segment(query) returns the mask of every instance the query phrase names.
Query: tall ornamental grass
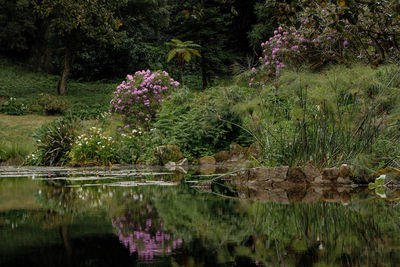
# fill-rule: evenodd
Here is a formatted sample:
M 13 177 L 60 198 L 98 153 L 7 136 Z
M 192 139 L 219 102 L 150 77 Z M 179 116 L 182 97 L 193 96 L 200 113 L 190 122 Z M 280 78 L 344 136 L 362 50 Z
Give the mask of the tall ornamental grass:
M 400 154 L 400 67 L 393 65 L 387 65 L 375 70 L 365 66 L 354 66 L 350 68 L 343 66 L 333 66 L 323 73 L 317 73 L 285 71 L 277 82 L 267 84 L 254 89 L 254 97 L 238 107 L 238 111 L 247 117 L 245 127 L 249 128 L 255 137 L 262 145 L 264 149 L 264 161 L 271 165 L 294 165 L 312 161 L 320 167 L 335 165 L 346 162 L 350 162 L 356 165 L 361 163 L 369 168 L 380 168 L 396 163 Z

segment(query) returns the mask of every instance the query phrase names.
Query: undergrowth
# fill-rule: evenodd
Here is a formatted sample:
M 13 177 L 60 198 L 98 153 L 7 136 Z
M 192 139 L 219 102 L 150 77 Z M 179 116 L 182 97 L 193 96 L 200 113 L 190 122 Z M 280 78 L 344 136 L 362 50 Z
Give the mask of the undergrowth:
M 264 148 L 264 162 L 269 165 L 296 165 L 308 162 L 312 162 L 321 167 L 337 165 L 341 163 L 351 163 L 356 166 L 362 166 L 372 169 L 383 168 L 395 160 L 400 154 L 400 118 L 399 114 L 400 88 L 400 68 L 395 65 L 383 66 L 375 70 L 365 66 L 356 65 L 349 68 L 342 66 L 334 66 L 322 73 L 286 71 L 278 81 L 254 89 L 254 97 L 245 103 L 238 105 L 237 111 L 245 121 L 244 126 L 248 128 Z M 366 154 L 369 159 L 366 163 Z

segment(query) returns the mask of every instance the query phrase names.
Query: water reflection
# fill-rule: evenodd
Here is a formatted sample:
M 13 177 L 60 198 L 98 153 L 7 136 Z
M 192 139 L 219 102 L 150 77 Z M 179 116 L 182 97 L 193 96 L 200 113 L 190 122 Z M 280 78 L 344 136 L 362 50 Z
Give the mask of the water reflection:
M 203 191 L 183 181 L 177 186 L 139 186 L 113 187 L 102 181 L 65 180 L 47 181 L 7 178 L 0 181 L 0 266 L 32 265 L 37 266 L 73 266 L 80 265 L 91 266 L 156 264 L 162 266 L 224 266 L 228 265 L 245 266 L 257 265 L 262 266 L 394 266 L 400 263 L 400 208 L 398 191 L 387 191 L 383 200 L 373 191 L 345 188 L 236 188 L 214 185 Z M 15 187 L 15 192 L 26 198 L 14 203 L 9 193 Z M 120 182 L 139 181 L 143 183 L 142 178 L 127 177 Z M 159 180 L 172 181 L 167 176 Z
M 155 257 L 171 255 L 172 251 L 182 246 L 182 239 L 180 238 L 174 239 L 171 234 L 166 232 L 156 210 L 151 207 L 151 201 L 147 194 L 146 196 L 133 194 L 131 197 L 126 197 L 124 202 L 118 200 L 118 205 L 120 211 L 118 215 L 112 215 L 112 225 L 120 241 L 129 251 L 131 255 L 137 253 L 140 260 L 145 261 L 152 261 Z

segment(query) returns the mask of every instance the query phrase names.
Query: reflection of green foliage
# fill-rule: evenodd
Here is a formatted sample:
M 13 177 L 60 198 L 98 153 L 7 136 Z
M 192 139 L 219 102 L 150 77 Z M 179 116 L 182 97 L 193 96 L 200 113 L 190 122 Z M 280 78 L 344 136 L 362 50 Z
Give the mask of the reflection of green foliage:
M 38 202 L 42 205 L 42 210 L 0 213 L 0 224 L 6 226 L 6 231 L 0 231 L 0 240 L 11 240 L 12 248 L 2 248 L 0 252 L 17 250 L 19 241 L 26 240 L 30 244 L 44 244 L 59 237 L 53 230 L 59 226 L 71 225 L 71 235 L 81 236 L 83 232 L 97 235 L 116 231 L 111 228 L 111 220 L 106 218 L 120 218 L 124 225 L 121 229 L 122 237 L 128 237 L 137 226 L 145 227 L 149 218 L 154 226 L 162 225 L 162 229 L 172 237 L 184 239 L 181 249 L 195 253 L 193 258 L 189 259 L 195 265 L 211 263 L 225 265 L 244 259 L 248 262 L 257 261 L 264 265 L 284 264 L 291 265 L 353 266 L 380 265 L 385 266 L 400 261 L 400 207 L 397 203 L 378 198 L 368 191 L 364 194 L 354 194 L 349 205 L 343 205 L 336 203 L 316 203 L 308 205 L 304 203 L 292 203 L 288 205 L 255 202 L 225 198 L 199 192 L 184 184 L 174 187 L 148 186 L 136 187 L 80 186 L 78 181 L 64 183 L 49 181 L 40 186 L 41 193 L 36 195 Z M 389 193 L 387 200 L 398 201 L 400 193 Z M 181 257 L 174 257 L 171 261 L 182 266 Z M 12 231 L 9 223 L 25 226 Z M 148 233 L 152 235 L 160 228 L 149 227 Z M 45 237 L 38 237 L 42 229 L 46 229 Z M 64 187 L 68 184 L 78 187 Z M 99 227 L 89 229 L 88 225 Z M 30 232 L 24 236 L 27 228 Z M 134 223 L 128 225 L 125 221 Z
M 374 183 L 372 183 L 372 182 L 368 184 L 368 188 L 371 189 L 375 189 L 375 193 L 380 197 L 382 198 L 386 198 L 385 189 L 385 183 L 386 175 L 382 175 L 377 178 L 376 178 Z
M 37 196 L 37 200 L 41 205 L 42 207 L 58 214 L 74 215 L 78 213 L 82 210 L 85 205 L 85 201 L 80 197 L 76 188 L 65 187 L 66 183 L 59 183 L 61 184 L 46 185 L 42 187 L 40 192 Z
M 238 257 L 248 257 L 265 263 L 282 262 L 293 265 L 300 258 L 311 255 L 312 261 L 308 264 L 317 263 L 332 265 L 340 265 L 350 263 L 350 265 L 362 265 L 368 263 L 377 263 L 386 258 L 390 263 L 390 255 L 398 250 L 399 242 L 389 237 L 388 233 L 398 237 L 400 233 L 397 227 L 400 225 L 395 218 L 400 215 L 400 208 L 387 206 L 386 202 L 381 201 L 373 203 L 365 202 L 356 202 L 346 206 L 339 206 L 333 203 L 297 204 L 283 205 L 272 203 L 253 203 L 245 201 L 239 202 L 210 197 L 209 195 L 194 197 L 177 190 L 155 200 L 156 206 L 168 229 L 177 235 L 183 237 L 186 243 L 198 237 L 207 250 L 217 252 L 220 263 L 227 263 Z M 385 247 L 386 242 L 392 243 L 391 247 Z M 233 246 L 235 251 L 227 249 Z
M 376 178 L 374 183 L 369 183 L 368 187 L 371 189 L 384 186 L 385 184 L 385 177 L 387 176 L 383 175 L 382 175 L 377 178 Z
M 90 209 L 98 207 L 107 206 L 107 204 L 111 198 L 115 189 L 111 187 L 93 186 L 85 186 L 84 188 L 80 182 L 70 181 L 66 182 L 61 180 L 56 182 L 52 181 L 46 182 L 42 184 L 39 191 L 36 195 L 36 199 L 44 209 L 54 213 L 73 217 L 79 214 L 83 214 Z M 68 185 L 72 185 L 71 187 L 67 187 Z

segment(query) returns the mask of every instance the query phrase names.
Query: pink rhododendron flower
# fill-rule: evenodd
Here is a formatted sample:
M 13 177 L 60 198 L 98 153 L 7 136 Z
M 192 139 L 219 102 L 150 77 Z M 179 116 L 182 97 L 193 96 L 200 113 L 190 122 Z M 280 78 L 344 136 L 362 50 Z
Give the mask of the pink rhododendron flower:
M 178 87 L 179 83 L 170 77 L 166 71 L 160 71 L 152 72 L 149 70 L 141 70 L 143 71 L 138 71 L 133 75 L 128 74 L 125 81 L 123 81 L 117 87 L 110 102 L 110 112 L 122 114 L 126 123 L 124 128 L 128 128 L 131 123 L 138 125 L 144 125 L 154 117 L 155 117 L 161 103 L 164 98 L 168 97 L 170 89 Z

